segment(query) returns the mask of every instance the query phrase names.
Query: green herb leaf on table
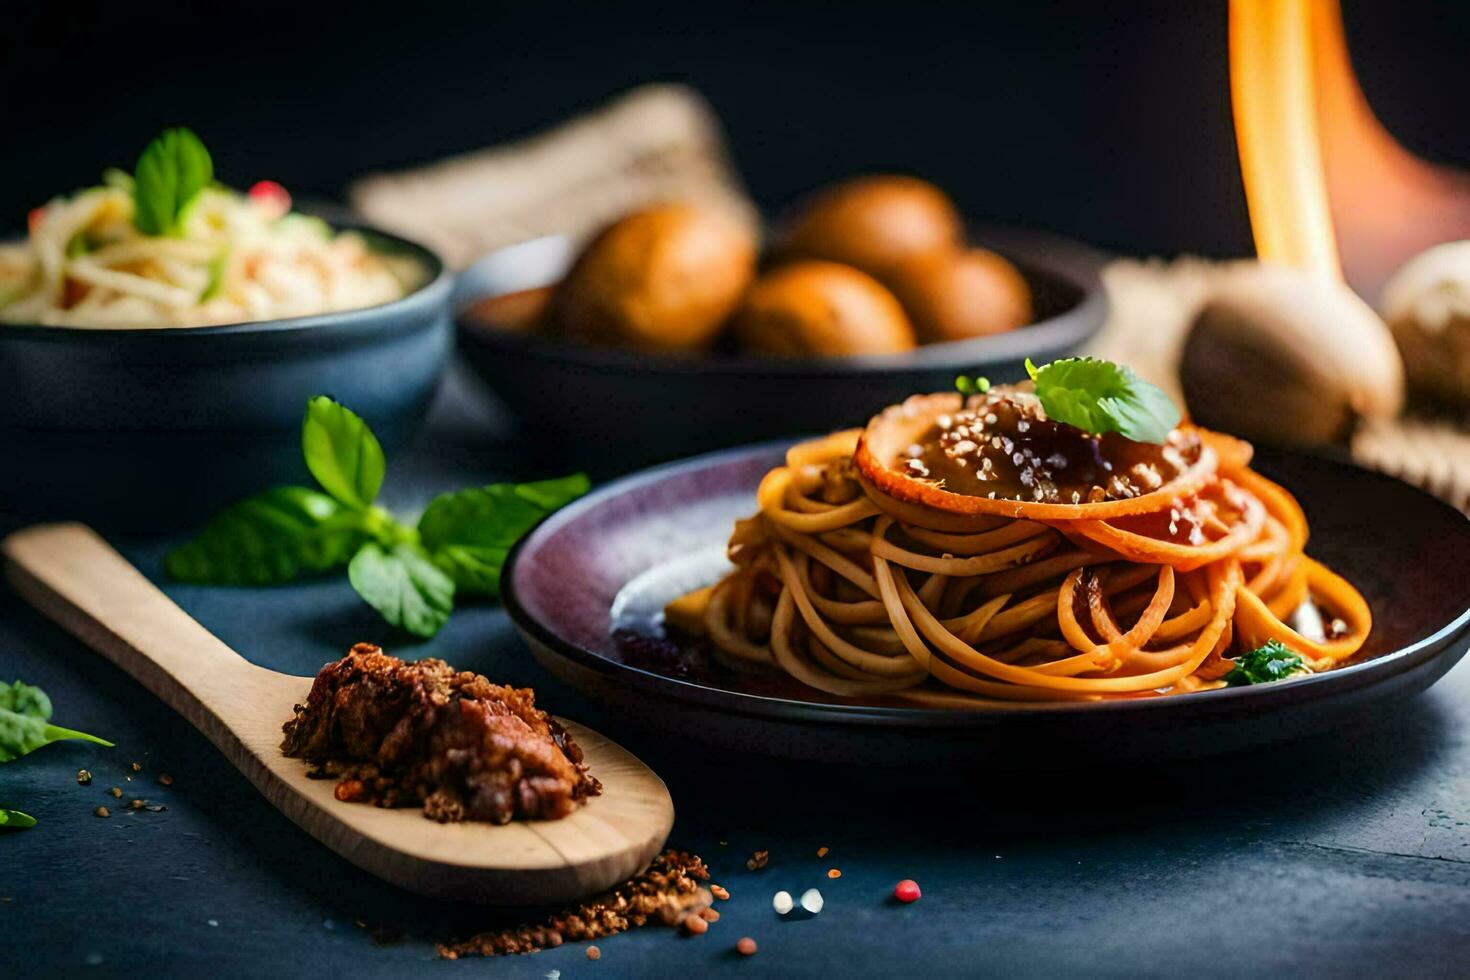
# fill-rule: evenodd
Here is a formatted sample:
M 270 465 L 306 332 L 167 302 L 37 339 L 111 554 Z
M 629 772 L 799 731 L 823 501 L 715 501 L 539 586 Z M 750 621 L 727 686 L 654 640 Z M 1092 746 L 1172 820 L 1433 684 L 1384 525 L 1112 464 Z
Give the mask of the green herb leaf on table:
M 306 464 L 325 492 L 303 487 L 278 487 L 227 507 L 196 536 L 167 555 L 165 566 L 171 577 L 184 581 L 228 585 L 275 585 L 346 565 L 351 586 L 391 624 L 421 637 L 433 636 L 452 613 L 456 592 L 497 595 L 502 564 L 514 543 L 549 513 L 586 492 L 590 483 L 583 474 L 525 484 L 498 484 L 441 495 L 430 504 L 416 527 L 406 526 L 374 503 L 387 469 L 382 448 L 364 420 L 327 396 L 308 401 L 301 435 Z
M 374 541 L 361 546 L 348 566 L 349 581 L 360 596 L 380 613 L 387 622 L 420 637 L 432 637 L 446 623 L 454 607 L 455 582 L 435 564 L 421 547 L 405 542 L 386 549 Z
M 35 826 L 37 822 L 35 818 L 27 814 L 17 810 L 0 808 L 0 828 L 13 829 L 27 829 Z
M 9 762 L 53 742 L 72 739 L 89 741 L 108 747 L 114 744 L 96 736 L 50 724 L 53 709 L 49 698 L 40 688 L 17 681 L 8 687 L 0 687 L 0 762 Z
M 382 448 L 366 422 L 352 411 L 327 396 L 316 396 L 308 402 L 302 433 L 302 445 L 306 463 L 312 474 L 326 491 L 343 504 L 362 509 L 369 507 L 376 498 L 384 479 L 386 464 Z
M 290 486 L 270 489 L 232 505 L 213 518 L 196 537 L 169 553 L 165 569 L 176 579 L 188 582 L 235 585 L 275 585 L 345 566 L 355 551 L 368 539 L 367 512 L 346 506 L 327 494 L 307 488 Z
M 1098 435 L 1113 431 L 1133 441 L 1161 444 L 1180 419 L 1179 410 L 1165 392 L 1140 378 L 1126 366 L 1092 358 L 1071 358 L 1055 361 L 1038 369 L 1028 358 L 1026 367 L 1048 417 Z
M 1311 672 L 1302 657 L 1277 640 L 1273 639 L 1267 641 L 1264 645 L 1235 658 L 1236 667 L 1223 678 L 1230 687 L 1273 682 Z
M 555 510 L 587 492 L 591 485 L 585 473 L 526 484 L 497 484 L 441 495 L 433 500 L 417 524 L 422 545 L 462 592 L 498 596 L 501 568 L 510 549 L 529 530 Z
M 136 166 L 133 182 L 133 195 L 135 207 L 134 223 L 143 233 L 157 236 L 178 234 L 189 209 L 201 191 L 212 183 L 214 175 L 212 161 L 207 149 L 193 132 L 185 128 L 174 128 L 165 131 L 145 148 Z

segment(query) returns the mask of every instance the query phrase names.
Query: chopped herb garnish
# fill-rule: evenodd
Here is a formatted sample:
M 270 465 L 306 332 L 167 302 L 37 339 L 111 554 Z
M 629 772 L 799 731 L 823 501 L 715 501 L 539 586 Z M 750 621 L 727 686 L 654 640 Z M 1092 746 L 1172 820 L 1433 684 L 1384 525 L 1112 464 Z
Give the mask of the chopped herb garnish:
M 1126 366 L 1092 358 L 1071 358 L 1052 362 L 1038 369 L 1028 358 L 1025 365 L 1048 417 L 1096 435 L 1113 432 L 1138 442 L 1161 444 L 1180 419 L 1179 411 L 1167 394 L 1157 387 L 1140 379 Z
M 990 390 L 991 384 L 987 377 L 979 376 L 972 376 L 958 375 L 955 380 L 955 388 L 963 395 L 967 397 L 974 394 L 982 394 Z
M 226 585 L 274 585 L 346 567 L 350 584 L 389 623 L 420 637 L 434 636 L 450 617 L 456 595 L 498 595 L 500 570 L 512 545 L 549 513 L 586 492 L 590 485 L 583 474 L 522 485 L 502 484 L 472 488 L 436 497 L 415 527 L 400 522 L 375 502 L 387 470 L 381 444 L 363 419 L 330 398 L 321 395 L 308 402 L 301 442 L 306 465 L 322 489 L 294 486 L 272 488 L 228 507 L 207 524 L 196 537 L 168 554 L 165 565 L 170 575 L 182 581 Z
M 1223 678 L 1230 687 L 1273 682 L 1311 672 L 1302 657 L 1277 640 L 1271 639 L 1261 646 L 1235 658 L 1236 667 Z

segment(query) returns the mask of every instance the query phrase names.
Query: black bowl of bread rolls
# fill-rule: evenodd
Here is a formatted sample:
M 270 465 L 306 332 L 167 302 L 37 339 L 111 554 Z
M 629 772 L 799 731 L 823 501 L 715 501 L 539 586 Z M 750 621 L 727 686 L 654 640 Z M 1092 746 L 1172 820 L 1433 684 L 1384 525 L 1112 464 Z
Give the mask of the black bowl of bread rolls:
M 761 243 L 759 230 L 721 211 L 671 201 L 630 213 L 582 244 L 556 236 L 512 246 L 487 256 L 461 274 L 456 293 L 458 336 L 462 354 L 529 435 L 587 439 L 618 469 L 757 440 L 832 429 L 917 391 L 950 389 L 957 375 L 982 375 L 997 383 L 1022 378 L 1027 356 L 1040 363 L 1072 353 L 1103 325 L 1108 306 L 1099 276 L 1103 257 L 1087 247 L 1047 234 L 966 223 L 941 189 L 913 177 L 876 176 L 851 179 L 815 193 Z

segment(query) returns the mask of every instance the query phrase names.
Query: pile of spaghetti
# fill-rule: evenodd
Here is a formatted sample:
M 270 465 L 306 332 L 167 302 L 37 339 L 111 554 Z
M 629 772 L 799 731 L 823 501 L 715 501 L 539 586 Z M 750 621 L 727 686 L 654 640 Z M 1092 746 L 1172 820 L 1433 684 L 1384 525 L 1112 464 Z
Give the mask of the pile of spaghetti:
M 291 212 L 289 196 L 274 182 L 262 182 L 244 194 L 212 182 L 207 153 L 197 148 L 203 172 L 186 198 L 177 194 L 180 175 L 157 176 L 160 168 L 141 165 L 137 176 L 110 169 L 102 185 L 55 199 L 31 213 L 25 242 L 0 246 L 0 323 L 103 328 L 183 327 L 278 319 L 377 305 L 399 299 L 423 277 L 423 272 L 373 251 L 359 234 L 337 233 L 319 219 Z M 143 191 L 161 184 L 171 195 L 166 227 L 150 219 Z
M 1356 653 L 1372 628 L 1369 607 L 1353 586 L 1303 552 L 1309 531 L 1301 508 L 1288 492 L 1250 469 L 1250 445 L 1185 424 L 1172 429 L 1162 446 L 1140 444 L 1113 434 L 1099 437 L 1047 419 L 1034 394 L 1020 388 L 997 388 L 964 404 L 957 393 L 915 397 L 880 414 L 866 427 L 795 446 L 759 486 L 757 516 L 739 522 L 729 545 L 735 570 L 714 586 L 674 601 L 668 620 L 704 633 L 727 663 L 772 665 L 813 688 L 846 698 L 894 693 L 928 704 L 974 703 L 974 698 L 1043 701 L 1155 696 L 1222 686 L 1237 657 L 1275 640 L 1300 656 L 1306 671 L 1328 670 Z

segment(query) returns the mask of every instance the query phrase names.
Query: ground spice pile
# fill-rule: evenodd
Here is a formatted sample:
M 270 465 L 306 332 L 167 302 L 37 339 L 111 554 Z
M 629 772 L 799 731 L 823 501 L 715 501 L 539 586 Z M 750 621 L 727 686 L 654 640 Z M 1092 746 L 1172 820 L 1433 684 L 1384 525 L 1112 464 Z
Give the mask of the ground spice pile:
M 529 953 L 558 946 L 563 942 L 596 939 L 646 925 L 678 926 L 691 916 L 697 918 L 712 905 L 713 895 L 704 884 L 709 878 L 709 871 L 699 856 L 668 849 L 658 856 L 647 870 L 600 897 L 556 913 L 537 924 L 519 925 L 483 932 L 464 940 L 437 946 L 440 957 L 453 960 L 464 956 L 489 956 Z

